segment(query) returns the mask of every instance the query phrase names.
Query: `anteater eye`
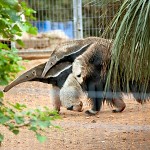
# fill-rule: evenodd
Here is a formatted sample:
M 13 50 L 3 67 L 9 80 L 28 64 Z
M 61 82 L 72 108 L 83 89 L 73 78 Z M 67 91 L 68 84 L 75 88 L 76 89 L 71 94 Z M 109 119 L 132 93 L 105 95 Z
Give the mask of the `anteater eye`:
M 80 74 L 78 75 L 77 76 L 77 77 L 81 77 L 81 74 Z
M 33 72 L 32 70 L 32 74 L 35 75 L 36 73 L 35 69 Z
M 28 75 L 26 75 L 26 78 L 28 78 Z

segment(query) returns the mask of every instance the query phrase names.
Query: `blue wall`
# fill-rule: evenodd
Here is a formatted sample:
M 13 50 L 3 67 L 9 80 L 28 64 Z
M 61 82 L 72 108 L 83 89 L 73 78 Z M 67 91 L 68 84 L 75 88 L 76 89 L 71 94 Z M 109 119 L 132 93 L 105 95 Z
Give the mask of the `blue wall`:
M 39 33 L 42 32 L 46 32 L 54 30 L 60 30 L 64 31 L 66 35 L 70 38 L 74 38 L 73 31 L 73 23 L 72 21 L 64 22 L 58 22 L 42 21 L 32 21 L 31 24 L 32 22 L 33 26 L 37 27 Z

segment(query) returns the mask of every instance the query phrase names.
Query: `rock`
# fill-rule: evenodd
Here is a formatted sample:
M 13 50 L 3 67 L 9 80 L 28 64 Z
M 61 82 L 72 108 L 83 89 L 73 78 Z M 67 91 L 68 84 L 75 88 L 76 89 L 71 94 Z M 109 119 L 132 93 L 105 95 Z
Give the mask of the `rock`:
M 90 122 L 95 123 L 96 123 L 96 120 L 93 120 Z

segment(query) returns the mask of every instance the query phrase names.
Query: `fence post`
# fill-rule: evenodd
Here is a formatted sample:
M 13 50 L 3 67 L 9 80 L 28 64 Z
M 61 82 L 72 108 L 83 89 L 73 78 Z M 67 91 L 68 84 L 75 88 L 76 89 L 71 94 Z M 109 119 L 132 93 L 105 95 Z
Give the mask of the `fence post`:
M 75 39 L 79 39 L 83 38 L 83 31 L 82 16 L 82 0 L 73 0 L 73 8 L 74 22 L 74 35 Z

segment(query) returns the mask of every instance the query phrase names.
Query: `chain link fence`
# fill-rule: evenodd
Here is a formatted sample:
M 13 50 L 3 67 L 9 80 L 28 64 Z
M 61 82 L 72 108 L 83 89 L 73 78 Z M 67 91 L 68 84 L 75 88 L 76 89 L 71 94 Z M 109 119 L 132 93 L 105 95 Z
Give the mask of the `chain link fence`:
M 83 32 L 83 37 L 96 36 L 101 37 L 104 32 L 104 31 L 109 24 L 112 19 L 117 11 L 119 7 L 119 2 L 115 3 L 109 3 L 109 5 L 107 5 L 101 2 L 101 0 L 84 0 L 86 1 L 82 2 L 82 8 Z M 106 35 L 106 38 L 110 38 L 111 37 L 110 33 L 109 35 Z
M 38 53 L 40 52 L 43 54 L 48 52 L 48 57 L 50 52 L 50 51 L 54 49 L 58 42 L 64 41 L 70 39 L 79 39 L 85 37 L 94 36 L 98 36 L 98 37 L 102 35 L 106 27 L 109 23 L 113 17 L 119 6 L 118 3 L 114 4 L 115 3 L 108 5 L 110 6 L 103 5 L 100 0 L 25 0 L 27 3 L 29 7 L 33 8 L 36 12 L 33 16 L 37 19 L 35 20 L 30 20 L 33 25 L 33 26 L 37 27 L 38 31 L 38 35 L 33 37 L 28 35 L 23 35 L 22 39 L 24 40 L 25 46 L 23 49 L 17 45 L 17 49 L 18 48 L 23 50 L 19 52 L 23 57 L 23 54 L 32 52 L 32 56 L 36 49 L 37 50 L 43 50 L 41 51 L 36 51 L 39 52 L 35 55 L 42 55 Z M 107 35 L 106 38 L 110 38 L 110 35 Z
M 32 24 L 38 28 L 38 31 L 39 33 L 44 32 L 49 32 L 55 30 L 60 30 L 64 32 L 69 38 L 74 38 L 73 31 L 73 4 L 72 0 L 26 0 L 26 1 L 30 7 L 34 9 L 36 12 L 37 13 L 33 16 L 36 18 L 36 21 L 31 21 Z

